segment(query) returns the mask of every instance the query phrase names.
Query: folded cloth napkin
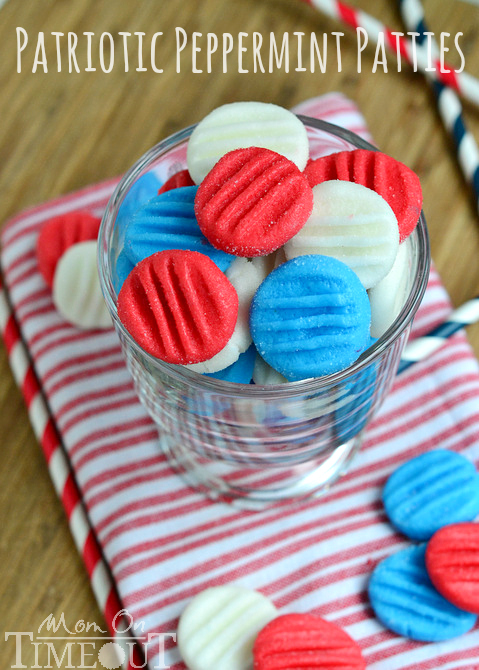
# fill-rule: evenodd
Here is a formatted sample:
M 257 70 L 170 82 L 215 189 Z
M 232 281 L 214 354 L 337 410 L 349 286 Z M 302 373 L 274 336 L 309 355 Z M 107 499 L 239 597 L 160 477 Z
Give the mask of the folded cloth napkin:
M 237 583 L 268 595 L 281 612 L 310 611 L 342 626 L 361 646 L 369 669 L 479 668 L 479 629 L 451 642 L 428 644 L 412 642 L 387 631 L 375 618 L 366 595 L 368 579 L 376 562 L 409 543 L 388 524 L 381 502 L 381 488 L 392 471 L 404 461 L 424 451 L 439 447 L 460 452 L 479 464 L 479 366 L 462 332 L 453 336 L 441 350 L 399 377 L 379 414 L 368 428 L 365 441 L 349 472 L 320 500 L 257 512 L 240 511 L 232 505 L 212 502 L 187 486 L 170 468 L 159 448 L 157 430 L 136 398 L 114 330 L 81 332 L 63 321 L 54 308 L 50 292 L 38 271 L 34 245 L 43 222 L 55 215 L 82 208 L 100 215 L 116 182 L 97 185 L 29 210 L 12 219 L 3 229 L 1 261 L 4 294 L 0 304 L 4 336 L 12 367 L 25 396 L 31 419 L 45 453 L 51 476 L 67 512 L 72 533 L 88 569 L 92 585 L 111 631 L 122 628 L 116 613 L 124 607 L 138 626 L 135 637 L 145 642 L 149 633 L 175 633 L 179 614 L 194 595 L 210 585 Z M 347 127 L 369 140 L 364 121 L 352 102 L 336 93 L 302 103 L 295 111 Z M 413 333 L 417 336 L 443 319 L 452 307 L 435 271 L 414 325 Z M 167 644 L 165 664 L 177 670 L 184 667 L 172 639 Z M 148 668 L 158 667 L 160 660 L 154 648 L 147 647 Z

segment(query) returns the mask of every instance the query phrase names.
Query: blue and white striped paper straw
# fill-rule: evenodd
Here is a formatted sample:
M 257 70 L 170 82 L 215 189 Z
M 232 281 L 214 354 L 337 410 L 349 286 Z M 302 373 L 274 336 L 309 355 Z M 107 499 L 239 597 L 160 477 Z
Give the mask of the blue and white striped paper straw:
M 467 302 L 451 313 L 447 319 L 426 334 L 411 341 L 407 344 L 403 352 L 398 370 L 398 374 L 402 372 L 415 363 L 420 361 L 426 358 L 443 346 L 450 337 L 464 327 L 471 324 L 479 321 L 479 295 Z
M 458 95 L 450 88 L 436 80 L 431 80 L 426 71 L 425 73 L 432 85 L 436 98 L 438 110 L 445 127 L 452 137 L 455 143 L 458 161 L 466 181 L 471 184 L 474 192 L 477 210 L 479 211 L 479 150 L 472 134 L 467 129 L 462 114 L 462 107 Z M 419 33 L 417 40 L 419 44 L 425 43 L 428 28 L 424 18 L 424 12 L 420 0 L 399 0 L 402 18 L 408 30 Z M 432 40 L 431 47 L 433 55 L 438 57 L 439 52 L 436 41 Z

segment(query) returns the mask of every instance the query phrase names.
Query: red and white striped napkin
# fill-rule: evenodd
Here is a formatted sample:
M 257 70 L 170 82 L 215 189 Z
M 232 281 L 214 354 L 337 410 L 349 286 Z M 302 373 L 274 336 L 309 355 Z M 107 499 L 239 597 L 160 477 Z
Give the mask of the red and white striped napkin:
M 213 503 L 187 486 L 169 467 L 159 449 L 156 429 L 136 398 L 114 330 L 81 332 L 63 322 L 53 307 L 50 293 L 38 271 L 34 247 L 42 223 L 54 215 L 81 208 L 100 215 L 116 183 L 108 181 L 32 209 L 12 219 L 2 231 L 3 293 L 0 302 L 2 329 L 12 368 L 25 397 L 33 427 L 43 447 L 52 479 L 67 513 L 71 530 L 87 567 L 92 586 L 111 631 L 115 614 L 124 607 L 139 626 L 137 636 L 145 640 L 149 633 L 174 633 L 179 615 L 192 596 L 209 586 L 234 582 L 260 591 L 272 599 L 281 612 L 312 611 L 342 626 L 361 646 L 370 670 L 388 669 L 479 668 L 479 628 L 449 643 L 425 644 L 410 641 L 386 631 L 373 615 L 366 594 L 368 578 L 376 562 L 408 543 L 388 525 L 381 503 L 381 489 L 387 477 L 402 462 L 426 450 L 440 447 L 460 452 L 479 465 L 479 366 L 463 334 L 454 335 L 439 352 L 402 375 L 366 435 L 366 440 L 351 469 L 322 499 L 300 505 L 249 513 L 223 503 Z M 351 101 L 336 93 L 301 104 L 296 111 L 337 123 L 369 139 L 363 119 Z M 433 271 L 425 299 L 413 327 L 418 335 L 445 317 L 451 309 L 446 292 Z M 173 641 L 168 642 L 165 663 L 176 670 L 184 668 Z M 148 647 L 148 668 L 158 667 L 159 657 Z M 139 667 L 141 655 L 132 659 Z

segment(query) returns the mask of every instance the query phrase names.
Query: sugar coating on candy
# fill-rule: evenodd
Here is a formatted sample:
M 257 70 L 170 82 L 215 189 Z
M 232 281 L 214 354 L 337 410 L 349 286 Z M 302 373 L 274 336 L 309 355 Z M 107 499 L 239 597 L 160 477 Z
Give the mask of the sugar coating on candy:
M 58 312 L 71 324 L 82 329 L 99 329 L 110 328 L 112 324 L 111 318 L 102 294 L 97 267 L 97 243 L 95 239 L 89 241 L 77 243 L 69 247 L 60 258 L 55 269 L 52 292 L 53 301 Z
M 426 551 L 426 565 L 429 576 L 437 590 L 449 601 L 461 609 L 479 615 L 479 523 L 462 523 L 445 526 L 436 532 L 429 542 Z
M 400 238 L 401 242 L 408 237 L 417 225 L 422 207 L 422 190 L 418 176 L 404 164 L 381 152 L 358 149 L 353 151 L 345 151 L 325 156 L 309 162 L 305 170 L 311 186 L 330 180 L 340 180 L 354 182 L 365 186 L 375 191 L 385 199 L 391 207 L 397 218 Z
M 438 449 L 425 453 L 406 462 L 390 476 L 383 490 L 383 501 L 386 513 L 394 526 L 408 537 L 415 540 L 427 540 L 443 525 L 473 520 L 479 512 L 479 475 L 471 462 L 460 454 L 446 450 Z
M 138 180 L 132 185 L 126 194 L 121 204 L 116 217 L 115 226 L 119 239 L 122 243 L 123 237 L 124 229 L 131 218 L 140 206 L 156 195 L 158 190 L 161 185 L 161 182 L 155 173 L 151 171 L 140 176 Z
M 199 227 L 194 213 L 194 203 L 197 190 L 197 186 L 188 186 L 171 190 L 154 197 L 142 205 L 128 223 L 125 231 L 124 244 L 124 250 L 131 262 L 135 265 L 145 258 L 159 251 L 170 249 L 181 249 L 201 252 L 210 257 L 223 272 L 232 263 L 233 257 L 213 247 L 204 236 Z
M 101 219 L 86 212 L 74 211 L 50 219 L 41 227 L 36 249 L 39 269 L 48 285 L 52 287 L 56 265 L 63 254 L 70 246 L 77 243 L 97 239 L 100 225 Z
M 467 632 L 475 625 L 477 617 L 459 609 L 445 599 L 434 587 L 427 573 L 425 562 L 426 544 L 409 546 L 385 559 L 377 565 L 370 580 L 368 589 L 370 602 L 378 619 L 388 628 L 398 634 L 418 641 L 433 642 L 451 639 Z
M 308 670 L 329 668 L 327 670 L 365 670 L 366 664 L 359 646 L 346 632 L 336 625 L 312 614 L 293 614 L 279 616 L 266 625 L 256 638 L 253 651 L 254 659 L 254 670 Z
M 309 255 L 296 258 L 279 266 L 265 279 L 255 294 L 250 311 L 250 328 L 254 342 L 261 357 L 291 382 L 334 373 L 347 367 L 354 362 L 369 344 L 370 308 L 367 294 L 356 274 L 343 263 L 331 257 L 318 255 Z
M 158 195 L 164 192 L 178 188 L 186 186 L 193 186 L 194 182 L 191 177 L 187 169 L 184 169 L 172 175 L 163 185 L 158 191 Z
M 252 299 L 258 287 L 269 272 L 271 260 L 266 257 L 260 257 L 252 259 L 236 258 L 225 273 L 227 277 L 235 289 L 238 296 L 238 315 L 233 334 L 223 349 L 215 356 L 201 363 L 187 366 L 193 371 L 203 373 L 214 373 L 222 370 L 233 364 L 242 353 L 246 351 L 252 342 L 252 338 L 249 327 L 249 312 Z
M 368 291 L 371 308 L 371 335 L 376 338 L 381 337 L 393 323 L 399 314 L 405 303 L 408 293 L 408 287 L 410 272 L 408 247 L 407 242 L 399 245 L 398 252 L 394 263 L 390 271 L 381 281 Z
M 181 364 L 196 363 L 211 358 L 223 348 L 233 333 L 238 313 L 238 296 L 231 283 L 210 258 L 197 252 L 181 250 L 167 250 L 155 254 L 141 261 L 127 277 L 118 297 L 118 316 L 126 328 L 141 347 L 150 354 L 168 363 Z
M 273 104 L 257 102 L 236 102 L 216 108 L 199 123 L 190 137 L 187 150 L 187 163 L 189 171 L 195 183 L 199 184 L 222 156 L 235 149 L 254 146 L 267 148 L 285 156 L 298 166 L 299 170 L 304 170 L 309 154 L 309 144 L 306 130 L 302 122 L 290 111 Z
M 266 597 L 257 592 L 234 585 L 210 587 L 194 597 L 180 616 L 177 635 L 177 642 L 180 653 L 189 670 L 250 670 L 253 662 L 252 649 L 257 634 L 277 613 L 276 608 Z
M 310 215 L 313 204 L 313 194 L 307 180 L 294 163 L 278 153 L 262 148 L 250 147 L 230 152 L 221 158 L 205 178 L 198 189 L 195 201 L 195 212 L 200 228 L 213 246 L 226 252 L 240 256 L 251 257 L 269 254 L 277 249 L 300 230 Z
M 372 190 L 355 183 L 337 180 L 324 182 L 313 188 L 314 202 L 311 215 L 303 227 L 285 246 L 286 257 L 290 259 L 298 256 L 317 253 L 331 256 L 340 260 L 350 267 L 358 276 L 366 289 L 373 287 L 386 276 L 392 267 L 398 251 L 399 239 L 396 218 L 393 211 L 384 199 Z

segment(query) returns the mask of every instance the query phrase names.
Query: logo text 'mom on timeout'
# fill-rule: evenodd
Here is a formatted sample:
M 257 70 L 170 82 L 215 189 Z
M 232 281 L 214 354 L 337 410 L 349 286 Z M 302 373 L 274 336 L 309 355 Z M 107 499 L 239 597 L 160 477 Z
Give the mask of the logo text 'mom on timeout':
M 122 610 L 115 615 L 112 625 L 115 636 L 107 637 L 104 630 L 94 622 L 77 621 L 71 630 L 67 625 L 63 611 L 57 622 L 52 613 L 42 621 L 36 633 L 20 631 L 9 631 L 5 633 L 5 643 L 13 644 L 12 648 L 14 661 L 9 668 L 22 669 L 64 668 L 68 669 L 105 668 L 109 670 L 122 667 L 128 658 L 130 668 L 147 668 L 148 656 L 155 661 L 155 665 L 149 665 L 155 670 L 164 670 L 170 667 L 165 660 L 165 645 L 176 641 L 176 633 L 154 633 L 144 634 L 144 623 L 135 623 L 127 610 Z M 133 651 L 138 641 L 142 641 L 143 660 L 135 659 Z

